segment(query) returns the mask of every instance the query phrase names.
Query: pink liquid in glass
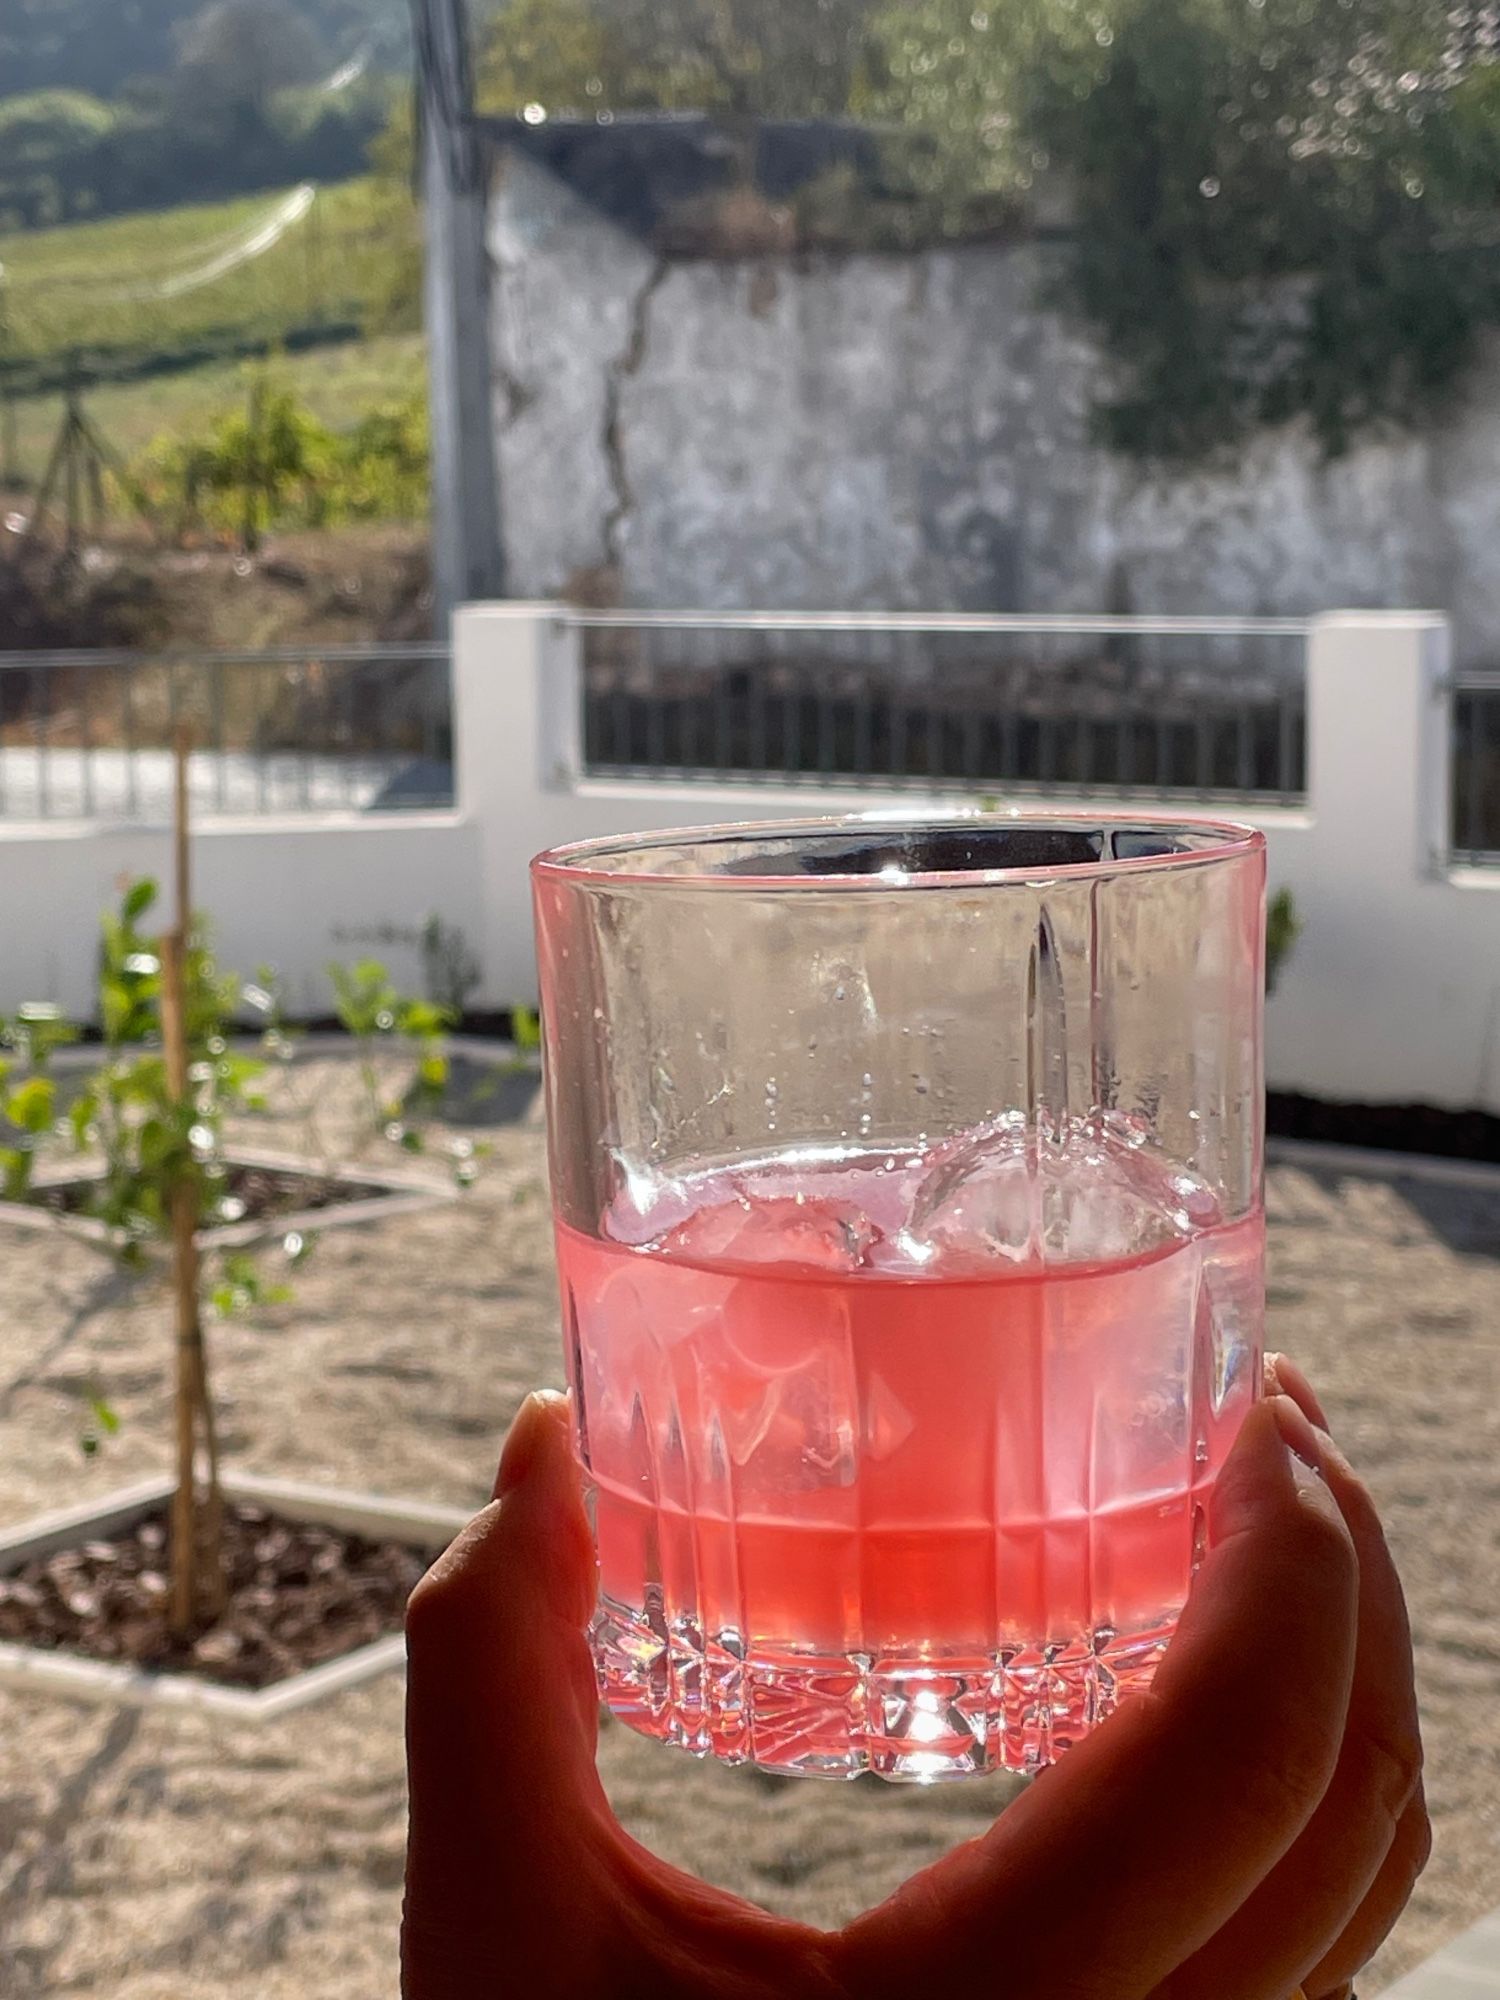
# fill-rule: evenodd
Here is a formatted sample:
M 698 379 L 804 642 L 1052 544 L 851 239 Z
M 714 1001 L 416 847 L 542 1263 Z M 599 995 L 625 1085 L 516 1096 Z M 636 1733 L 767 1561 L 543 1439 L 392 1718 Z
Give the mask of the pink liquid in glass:
M 1116 1133 L 1081 1126 L 1041 1146 L 1017 1119 L 934 1149 L 845 1157 L 786 1155 L 670 1183 L 611 1211 L 599 1240 L 562 1227 L 559 1248 L 572 1376 L 596 1514 L 602 1597 L 594 1637 L 605 1701 L 631 1726 L 698 1752 L 790 1771 L 929 1779 L 997 1768 L 1036 1769 L 1150 1679 L 1182 1606 L 1203 1544 L 1209 1491 L 1258 1382 L 1261 1217 L 1224 1223 L 1204 1187 Z

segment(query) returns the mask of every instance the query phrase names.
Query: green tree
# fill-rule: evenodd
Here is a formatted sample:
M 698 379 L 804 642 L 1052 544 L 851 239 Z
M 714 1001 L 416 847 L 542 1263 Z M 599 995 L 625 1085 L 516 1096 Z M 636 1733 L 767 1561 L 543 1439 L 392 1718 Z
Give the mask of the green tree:
M 77 90 L 51 89 L 0 100 L 0 208 L 13 208 L 28 227 L 63 219 L 86 176 L 87 164 L 115 123 L 115 113 L 99 99 Z
M 1197 456 L 1239 439 L 1254 425 L 1302 415 L 1335 452 L 1360 424 L 1411 416 L 1452 383 L 1472 354 L 1480 328 L 1500 316 L 1500 263 L 1492 244 L 1500 189 L 1500 133 L 1493 70 L 1473 64 L 1453 41 L 1449 8 L 1435 0 L 1257 0 L 1122 0 L 1092 51 L 1055 31 L 1043 38 L 1019 86 L 1018 113 L 1035 157 L 1061 164 L 1071 181 L 1076 231 L 1065 296 L 1096 325 L 1119 382 L 1099 408 L 1102 434 L 1113 444 L 1144 455 Z
M 478 67 L 481 99 L 488 109 L 516 112 L 535 102 L 550 110 L 685 108 L 770 117 L 827 117 L 848 113 L 878 60 L 876 0 L 513 0 L 494 17 L 485 36 Z
M 178 63 L 179 98 L 197 119 L 219 107 L 247 108 L 263 119 L 276 92 L 284 87 L 312 81 L 326 62 L 326 52 L 302 15 L 286 0 L 213 0 L 180 29 Z

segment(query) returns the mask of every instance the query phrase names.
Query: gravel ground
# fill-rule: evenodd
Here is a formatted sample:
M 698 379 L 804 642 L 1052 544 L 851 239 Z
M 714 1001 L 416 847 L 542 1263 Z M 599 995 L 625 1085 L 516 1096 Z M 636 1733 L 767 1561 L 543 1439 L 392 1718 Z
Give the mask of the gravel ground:
M 392 1991 L 404 1823 L 399 1675 L 262 1728 L 0 1693 L 0 1988 L 10 2000 L 76 1994 L 147 2000 L 256 1995 L 258 2000 L 363 2000 Z M 1379 1495 L 1409 1590 L 1417 1633 L 1437 1851 L 1410 1912 L 1361 1989 L 1371 1994 L 1500 1901 L 1500 1197 L 1327 1174 L 1281 1165 L 1271 1173 L 1271 1340 L 1302 1357 L 1322 1390 L 1341 1438 Z M 503 1429 L 526 1388 L 560 1379 L 540 1134 L 526 1122 L 502 1128 L 481 1188 L 444 1207 L 326 1236 L 298 1279 L 295 1305 L 213 1334 L 226 1451 L 250 1469 L 467 1505 L 484 1500 Z M 0 1522 L 109 1490 L 167 1463 L 166 1334 L 160 1295 L 66 1238 L 0 1225 Z M 694 1765 L 610 1725 L 600 1754 L 610 1793 L 629 1827 L 659 1851 L 779 1911 L 832 1923 L 887 1892 L 905 1874 L 980 1828 L 1009 1794 L 1002 1780 L 931 1790 L 813 1785 Z M 78 1451 L 82 1399 L 97 1382 L 120 1409 L 122 1432 L 93 1460 Z

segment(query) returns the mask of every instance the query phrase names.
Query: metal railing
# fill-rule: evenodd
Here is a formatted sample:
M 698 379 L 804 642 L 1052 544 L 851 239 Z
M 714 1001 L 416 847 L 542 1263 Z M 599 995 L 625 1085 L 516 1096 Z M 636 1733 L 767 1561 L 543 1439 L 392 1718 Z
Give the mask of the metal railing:
M 1460 670 L 1451 684 L 1452 746 L 1452 800 L 1451 859 L 1460 865 L 1500 866 L 1500 670 Z
M 0 653 L 0 820 L 88 820 L 161 821 L 170 811 L 173 742 L 181 723 L 191 732 L 190 786 L 195 814 L 200 817 L 423 809 L 453 802 L 450 664 L 447 648 L 415 644 L 210 653 L 107 651 Z
M 646 613 L 574 610 L 563 616 L 583 641 L 585 767 L 594 776 L 768 781 L 953 790 L 1137 795 L 1296 804 L 1306 793 L 1306 623 L 1289 619 Z

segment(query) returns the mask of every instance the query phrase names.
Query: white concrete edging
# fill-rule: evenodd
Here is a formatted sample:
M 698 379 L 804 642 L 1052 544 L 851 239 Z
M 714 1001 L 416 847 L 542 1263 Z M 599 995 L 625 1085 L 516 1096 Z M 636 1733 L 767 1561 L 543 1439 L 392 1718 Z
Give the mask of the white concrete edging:
M 294 1233 L 310 1235 L 422 1211 L 459 1200 L 459 1189 L 384 1168 L 368 1170 L 343 1162 L 321 1174 L 324 1179 L 349 1181 L 382 1190 L 376 1195 L 322 1209 L 298 1211 L 283 1216 L 221 1225 L 197 1232 L 199 1247 L 205 1250 L 242 1248 Z M 111 1248 L 111 1229 L 95 1217 L 59 1215 L 25 1202 L 0 1202 L 0 1220 L 29 1231 L 57 1231 L 100 1248 Z M 301 1154 L 236 1144 L 225 1150 L 225 1163 L 318 1177 L 321 1170 Z M 103 1167 L 89 1162 L 76 1168 L 45 1173 L 33 1184 L 40 1189 L 103 1178 Z
M 156 1672 L 0 1641 L 0 1688 L 131 1707 L 164 1707 L 219 1715 L 244 1721 L 269 1721 L 366 1682 L 404 1663 L 405 1639 L 398 1632 L 261 1691 L 223 1687 L 180 1672 Z M 334 1489 L 241 1472 L 227 1472 L 222 1479 L 225 1498 L 262 1507 L 282 1518 L 411 1545 L 436 1555 L 472 1518 L 464 1510 Z M 170 1497 L 174 1481 L 163 1475 L 125 1488 L 102 1500 L 49 1513 L 0 1536 L 0 1575 L 10 1574 L 26 1562 L 130 1526 Z

